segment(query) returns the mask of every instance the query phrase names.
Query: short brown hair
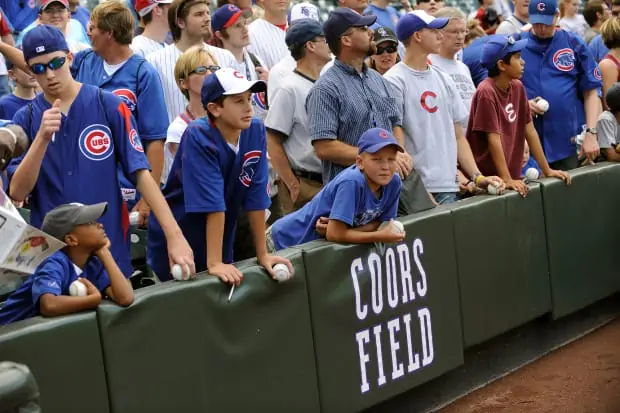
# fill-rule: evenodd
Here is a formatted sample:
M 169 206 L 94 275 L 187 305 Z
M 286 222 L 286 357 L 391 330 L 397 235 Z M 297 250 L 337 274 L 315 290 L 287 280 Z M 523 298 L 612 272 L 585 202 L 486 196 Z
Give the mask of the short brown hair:
M 118 0 L 108 0 L 96 6 L 93 10 L 90 17 L 91 22 L 100 30 L 112 33 L 115 41 L 122 45 L 128 45 L 132 43 L 134 32 L 134 18 L 130 9 Z
M 589 0 L 586 4 L 583 10 L 583 15 L 586 21 L 591 27 L 595 25 L 599 19 L 599 14 L 601 17 L 604 13 L 604 7 L 608 7 L 600 0 Z
M 168 13 L 168 18 L 170 30 L 174 41 L 178 41 L 181 37 L 181 28 L 178 26 L 177 21 L 179 19 L 185 21 L 189 13 L 189 10 L 194 6 L 200 4 L 205 4 L 210 7 L 210 0 L 174 0 L 171 4 Z
M 188 78 L 192 71 L 201 65 L 209 65 L 206 60 L 210 59 L 213 65 L 218 65 L 217 59 L 202 45 L 197 45 L 189 48 L 180 56 L 175 65 L 174 72 L 175 78 L 177 85 L 185 97 L 189 100 L 189 92 L 181 86 L 181 81 Z

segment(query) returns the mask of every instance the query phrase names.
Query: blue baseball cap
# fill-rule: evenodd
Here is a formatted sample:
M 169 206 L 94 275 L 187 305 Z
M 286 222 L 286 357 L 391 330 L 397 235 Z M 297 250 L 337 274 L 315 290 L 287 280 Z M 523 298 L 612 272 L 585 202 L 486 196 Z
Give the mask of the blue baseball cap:
M 404 150 L 393 135 L 393 134 L 382 128 L 374 128 L 368 130 L 361 135 L 358 141 L 358 153 L 367 153 L 374 154 L 387 146 L 394 145 L 399 152 L 404 152 Z
M 377 18 L 376 16 L 368 15 L 361 15 L 355 11 L 349 8 L 344 8 L 337 8 L 331 12 L 323 27 L 325 36 L 329 43 L 338 39 L 351 27 L 370 27 L 376 22 Z
M 534 24 L 538 24 L 553 25 L 554 18 L 558 10 L 558 5 L 556 0 L 532 0 L 529 5 L 529 23 Z
M 261 80 L 253 81 L 248 80 L 245 76 L 236 70 L 231 68 L 226 68 L 218 70 L 212 74 L 206 76 L 201 89 L 201 100 L 204 106 L 213 102 L 223 96 L 234 95 L 243 93 L 249 90 L 253 93 L 266 92 L 267 86 L 265 82 Z
M 231 26 L 237 22 L 240 17 L 248 18 L 252 16 L 251 10 L 243 10 L 239 9 L 236 5 L 231 4 L 227 4 L 217 9 L 213 15 L 211 20 L 211 24 L 213 32 L 219 31 L 223 28 L 227 28 Z
M 304 19 L 298 20 L 288 30 L 285 36 L 285 41 L 289 49 L 295 46 L 303 45 L 307 42 L 319 36 L 324 36 L 323 26 L 319 22 L 312 19 Z
M 24 58 L 27 62 L 32 58 L 41 55 L 61 51 L 69 52 L 69 48 L 64 35 L 58 28 L 50 25 L 39 25 L 27 32 L 22 41 L 22 47 Z
M 510 53 L 521 51 L 526 47 L 528 41 L 527 39 L 516 41 L 512 36 L 494 35 L 483 45 L 482 54 L 480 60 L 480 64 L 487 69 L 491 69 L 495 66 L 497 62 L 501 60 Z
M 401 17 L 396 26 L 396 33 L 399 40 L 404 41 L 410 37 L 415 32 L 425 29 L 441 29 L 449 23 L 449 18 L 436 18 L 421 10 L 416 10 L 405 14 Z

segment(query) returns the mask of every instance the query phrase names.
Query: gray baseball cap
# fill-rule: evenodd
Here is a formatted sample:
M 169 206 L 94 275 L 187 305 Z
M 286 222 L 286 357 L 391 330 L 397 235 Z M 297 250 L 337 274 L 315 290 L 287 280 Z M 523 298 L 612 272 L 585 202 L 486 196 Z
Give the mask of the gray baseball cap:
M 78 203 L 65 204 L 58 207 L 47 213 L 43 221 L 41 230 L 59 240 L 63 241 L 66 235 L 70 233 L 76 226 L 86 224 L 97 220 L 103 216 L 107 210 L 108 203 L 106 202 L 90 205 L 85 205 Z

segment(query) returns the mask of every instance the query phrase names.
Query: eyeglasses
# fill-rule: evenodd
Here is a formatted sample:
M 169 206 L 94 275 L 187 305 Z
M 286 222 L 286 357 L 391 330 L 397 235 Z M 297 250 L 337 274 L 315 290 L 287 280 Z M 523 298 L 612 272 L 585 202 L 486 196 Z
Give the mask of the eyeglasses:
M 377 55 L 381 55 L 385 53 L 393 53 L 397 52 L 397 47 L 393 45 L 389 45 L 391 46 L 383 47 L 377 47 L 376 54 Z
M 212 73 L 220 69 L 220 66 L 214 65 L 211 65 L 207 66 L 199 66 L 197 67 L 189 73 L 189 75 L 196 74 L 202 75 L 208 72 Z
M 37 63 L 30 66 L 30 68 L 33 73 L 38 75 L 43 74 L 47 71 L 47 67 L 52 70 L 55 71 L 61 68 L 65 64 L 67 57 L 63 56 L 61 57 L 57 57 L 53 59 L 46 63 Z

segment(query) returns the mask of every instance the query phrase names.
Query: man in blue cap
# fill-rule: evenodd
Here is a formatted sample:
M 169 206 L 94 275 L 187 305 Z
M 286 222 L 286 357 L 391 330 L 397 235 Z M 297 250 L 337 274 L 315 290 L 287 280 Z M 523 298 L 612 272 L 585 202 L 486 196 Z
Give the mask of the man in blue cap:
M 317 21 L 310 19 L 302 19 L 288 30 L 285 39 L 290 52 L 297 64 L 291 75 L 283 80 L 279 92 L 271 99 L 270 110 L 266 119 L 268 149 L 272 164 L 280 179 L 278 185 L 278 199 L 280 203 L 280 211 L 285 215 L 303 206 L 315 196 L 322 187 L 322 166 L 312 147 L 305 106 L 305 102 L 310 90 L 320 75 L 322 69 L 331 59 L 330 51 L 326 43 L 322 25 Z
M 392 132 L 401 145 L 404 146 L 404 135 L 402 129 L 402 114 L 399 109 L 403 105 L 395 98 L 391 85 L 378 73 L 368 68 L 364 60 L 376 52 L 376 46 L 373 40 L 373 35 L 369 28 L 376 20 L 376 16 L 363 16 L 348 8 L 336 8 L 330 15 L 324 26 L 325 37 L 330 49 L 336 58 L 332 67 L 320 77 L 310 92 L 306 103 L 313 146 L 317 155 L 323 162 L 323 180 L 325 184 L 343 170 L 354 164 L 357 156 L 357 143 L 360 136 L 370 128 L 382 128 Z M 412 166 L 411 157 L 405 153 L 397 154 L 398 172 L 403 176 L 408 174 Z
M 542 142 L 545 154 L 553 169 L 570 170 L 579 166 L 575 137 L 582 133 L 584 121 L 586 128 L 585 138 L 581 148 L 581 155 L 592 161 L 598 156 L 599 150 L 596 126 L 598 117 L 601 112 L 601 102 L 597 91 L 601 86 L 601 73 L 588 48 L 580 37 L 572 33 L 556 29 L 559 13 L 556 0 L 533 0 L 529 5 L 529 14 L 532 27 L 529 32 L 515 34 L 516 38 L 528 39 L 527 45 L 522 52 L 522 56 L 525 61 L 525 68 L 522 80 L 528 95 L 530 108 L 535 115 L 534 124 Z M 548 110 L 544 102 L 542 107 L 537 104 L 542 98 L 548 102 Z

